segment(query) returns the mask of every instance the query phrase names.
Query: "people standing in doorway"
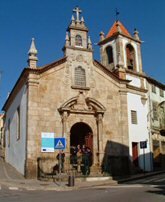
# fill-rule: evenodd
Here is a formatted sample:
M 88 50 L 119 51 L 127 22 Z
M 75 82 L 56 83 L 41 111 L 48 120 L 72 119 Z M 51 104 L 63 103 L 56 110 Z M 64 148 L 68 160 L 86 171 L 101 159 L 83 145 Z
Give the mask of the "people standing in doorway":
M 77 172 L 81 172 L 81 168 L 82 156 L 82 151 L 80 145 L 77 145 L 77 154 L 76 152 L 77 158 Z
M 77 163 L 77 150 L 76 146 L 71 146 L 70 150 L 71 156 L 70 157 L 70 161 L 73 166 L 74 168 Z

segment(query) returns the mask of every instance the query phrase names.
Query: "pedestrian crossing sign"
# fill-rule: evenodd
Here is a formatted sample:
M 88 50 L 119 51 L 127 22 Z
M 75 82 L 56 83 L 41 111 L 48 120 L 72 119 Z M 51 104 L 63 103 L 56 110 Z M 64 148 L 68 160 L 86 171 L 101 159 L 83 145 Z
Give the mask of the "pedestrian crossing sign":
M 55 147 L 54 149 L 58 150 L 62 150 L 66 149 L 66 139 L 62 137 L 58 138 L 53 139 L 55 140 L 55 145 L 54 143 Z

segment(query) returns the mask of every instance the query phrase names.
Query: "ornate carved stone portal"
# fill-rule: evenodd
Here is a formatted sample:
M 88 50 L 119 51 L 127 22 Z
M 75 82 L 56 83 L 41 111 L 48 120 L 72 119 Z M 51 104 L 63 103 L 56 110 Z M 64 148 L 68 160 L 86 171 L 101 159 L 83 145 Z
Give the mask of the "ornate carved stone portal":
M 103 126 L 103 116 L 106 109 L 105 108 L 100 102 L 93 98 L 87 97 L 84 95 L 83 91 L 79 91 L 78 95 L 77 96 L 70 99 L 63 104 L 58 110 L 61 116 L 62 122 L 62 133 L 64 137 L 64 134 L 69 141 L 70 139 L 70 134 L 67 134 L 67 131 L 69 131 L 67 127 L 70 124 L 66 124 L 70 121 L 70 116 L 72 115 L 76 115 L 76 117 L 81 117 L 80 119 L 81 121 L 83 116 L 83 121 L 81 122 L 87 122 L 86 118 L 87 116 L 89 121 L 89 116 L 91 121 L 96 124 L 96 130 L 94 135 L 93 133 L 95 144 L 93 144 L 95 148 L 93 148 L 94 154 L 93 153 L 94 159 L 94 164 L 97 165 L 101 165 L 101 163 L 103 155 L 103 134 L 102 130 Z M 68 151 L 69 153 L 69 149 L 68 147 Z

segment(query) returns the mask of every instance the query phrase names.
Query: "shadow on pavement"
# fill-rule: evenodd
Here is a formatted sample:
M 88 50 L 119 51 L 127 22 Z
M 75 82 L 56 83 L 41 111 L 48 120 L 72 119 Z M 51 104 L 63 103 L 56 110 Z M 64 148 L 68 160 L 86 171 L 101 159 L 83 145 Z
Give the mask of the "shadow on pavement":
M 162 187 L 159 186 L 155 187 L 157 189 L 153 190 L 149 190 L 147 191 L 148 193 L 157 194 L 165 196 L 165 187 Z

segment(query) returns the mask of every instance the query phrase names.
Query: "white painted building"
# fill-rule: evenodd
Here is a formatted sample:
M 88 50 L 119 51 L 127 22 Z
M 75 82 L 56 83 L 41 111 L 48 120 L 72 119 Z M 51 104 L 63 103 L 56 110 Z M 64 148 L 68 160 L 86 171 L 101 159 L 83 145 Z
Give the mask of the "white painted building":
M 27 111 L 27 88 L 24 84 L 14 99 L 12 104 L 11 106 L 9 102 L 8 105 L 10 105 L 8 110 L 5 115 L 5 119 L 9 121 L 5 125 L 6 146 L 5 160 L 16 168 L 20 173 L 24 175 L 24 170 L 26 155 L 26 138 L 27 132 L 26 133 L 27 126 L 26 128 L 27 121 L 26 123 Z
M 101 60 L 103 64 L 109 67 L 113 71 L 120 69 L 121 73 L 124 78 L 124 71 L 125 73 L 125 79 L 130 81 L 127 85 L 127 103 L 128 117 L 129 139 L 129 153 L 131 162 L 133 162 L 134 166 L 143 170 L 147 171 L 151 171 L 151 154 L 149 140 L 149 136 L 147 126 L 147 115 L 148 111 L 147 104 L 147 89 L 145 75 L 142 69 L 141 46 L 141 42 L 137 30 L 134 31 L 134 37 L 132 37 L 125 27 L 120 23 L 122 22 L 116 21 L 105 38 L 103 33 L 100 34 L 102 41 L 100 42 L 101 46 Z M 140 147 L 140 142 L 146 142 L 146 149 Z
M 148 112 L 147 116 L 148 120 L 148 130 L 150 138 L 150 144 L 151 148 L 153 165 L 153 169 L 164 169 L 165 167 L 165 85 L 159 82 L 152 78 L 148 77 L 147 76 L 147 80 L 148 96 L 147 94 Z

